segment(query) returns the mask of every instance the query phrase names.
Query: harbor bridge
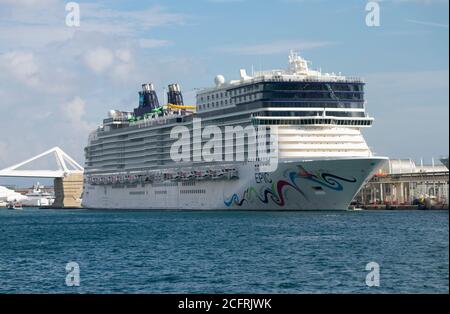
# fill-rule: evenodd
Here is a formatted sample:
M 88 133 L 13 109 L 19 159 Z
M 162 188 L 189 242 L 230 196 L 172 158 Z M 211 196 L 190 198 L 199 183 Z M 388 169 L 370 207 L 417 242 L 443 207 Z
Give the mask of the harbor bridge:
M 0 177 L 21 177 L 44 178 L 54 178 L 55 199 L 53 206 L 58 208 L 77 207 L 81 207 L 81 199 L 84 168 L 57 146 L 42 153 L 10 167 L 0 170 Z M 47 163 L 42 164 L 43 160 Z

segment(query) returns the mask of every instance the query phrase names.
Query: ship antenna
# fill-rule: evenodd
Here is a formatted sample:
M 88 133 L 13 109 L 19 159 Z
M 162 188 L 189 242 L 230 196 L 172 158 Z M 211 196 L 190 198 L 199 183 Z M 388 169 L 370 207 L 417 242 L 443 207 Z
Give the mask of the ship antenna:
M 164 105 L 167 104 L 166 95 L 166 89 L 164 86 L 163 91 L 163 103 Z

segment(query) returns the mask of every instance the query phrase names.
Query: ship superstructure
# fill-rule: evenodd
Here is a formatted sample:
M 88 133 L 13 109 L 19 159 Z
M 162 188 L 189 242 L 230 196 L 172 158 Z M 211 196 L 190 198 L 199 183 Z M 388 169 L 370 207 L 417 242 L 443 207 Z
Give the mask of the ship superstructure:
M 360 131 L 371 126 L 374 120 L 365 113 L 364 84 L 362 79 L 310 70 L 307 61 L 291 51 L 288 69 L 256 72 L 249 75 L 241 69 L 239 79 L 228 81 L 220 74 L 215 79 L 215 86 L 198 92 L 195 106 L 185 106 L 179 84 L 168 85 L 167 104 L 160 104 L 153 84 L 144 84 L 139 94 L 139 105 L 133 112 L 111 111 L 100 127 L 89 135 L 89 143 L 85 150 L 86 158 L 83 206 L 92 208 L 197 209 L 345 209 L 362 185 L 384 162 L 386 158 L 374 157 Z M 178 139 L 170 136 L 174 127 L 186 127 L 192 135 L 196 130 L 196 121 L 201 121 L 201 128 L 250 127 L 257 129 L 276 130 L 277 154 L 278 167 L 272 172 L 261 170 L 263 161 L 259 158 L 249 158 L 248 142 L 235 139 L 232 150 L 223 149 L 215 160 L 196 159 L 209 139 L 201 136 L 198 144 L 194 141 L 188 145 L 192 159 L 175 161 L 171 149 Z M 237 161 L 235 157 L 241 151 L 246 159 Z M 267 142 L 272 144 L 273 138 L 268 136 Z

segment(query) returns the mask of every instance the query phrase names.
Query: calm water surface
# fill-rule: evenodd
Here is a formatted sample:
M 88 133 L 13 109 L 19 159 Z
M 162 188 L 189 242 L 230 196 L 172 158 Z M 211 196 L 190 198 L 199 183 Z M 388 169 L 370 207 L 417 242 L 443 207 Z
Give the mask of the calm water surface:
M 449 231 L 447 211 L 381 211 L 333 212 L 200 212 L 77 211 L 26 209 L 22 211 L 0 210 L 0 293 L 26 292 L 37 293 L 225 293 L 237 292 L 262 293 L 347 293 L 412 292 L 449 293 Z M 67 287 L 65 283 L 66 274 L 65 265 L 73 260 L 80 265 L 80 287 Z M 380 287 L 368 288 L 365 283 L 366 264 L 373 261 L 380 265 Z

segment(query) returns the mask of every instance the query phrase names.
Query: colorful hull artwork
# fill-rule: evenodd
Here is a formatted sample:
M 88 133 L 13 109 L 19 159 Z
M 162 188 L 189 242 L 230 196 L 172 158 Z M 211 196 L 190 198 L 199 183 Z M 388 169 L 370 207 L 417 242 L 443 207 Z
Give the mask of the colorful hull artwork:
M 233 194 L 230 199 L 225 199 L 224 202 L 227 207 L 234 206 L 242 206 L 246 202 L 253 203 L 256 199 L 266 204 L 271 200 L 275 204 L 280 207 L 284 207 L 287 201 L 287 189 L 291 188 L 299 193 L 308 201 L 308 197 L 299 186 L 300 182 L 296 179 L 304 179 L 309 180 L 327 188 L 337 191 L 342 191 L 343 187 L 340 181 L 352 183 L 356 183 L 357 179 L 353 177 L 349 178 L 346 178 L 325 172 L 321 172 L 319 171 L 315 174 L 309 172 L 302 166 L 298 164 L 298 171 L 290 170 L 286 171 L 284 176 L 288 180 L 281 179 L 274 183 L 269 187 L 263 187 L 259 193 L 255 187 L 251 187 L 244 191 L 242 198 L 235 194 Z
M 272 173 L 258 172 L 258 163 L 241 163 L 234 166 L 238 175 L 235 179 L 212 180 L 206 179 L 183 181 L 166 181 L 158 183 L 122 184 L 108 184 L 96 185 L 85 183 L 83 198 L 83 207 L 88 208 L 129 209 L 137 209 L 206 210 L 343 210 L 347 209 L 354 196 L 362 186 L 381 166 L 385 162 L 385 158 L 370 157 L 368 158 L 357 158 L 299 161 L 284 161 L 280 162 L 276 171 Z

